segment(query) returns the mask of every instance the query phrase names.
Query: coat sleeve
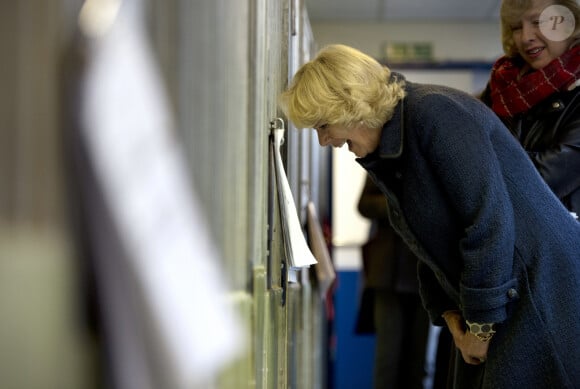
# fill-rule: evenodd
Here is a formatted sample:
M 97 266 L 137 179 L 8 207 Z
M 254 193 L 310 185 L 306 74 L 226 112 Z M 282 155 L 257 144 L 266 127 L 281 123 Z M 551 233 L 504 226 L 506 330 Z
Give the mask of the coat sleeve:
M 415 127 L 420 131 L 421 147 L 441 191 L 445 194 L 450 210 L 460 229 L 458 245 L 460 262 L 453 265 L 460 267 L 459 284 L 460 307 L 465 318 L 476 322 L 500 322 L 506 320 L 507 291 L 513 284 L 513 265 L 515 238 L 514 214 L 503 171 L 508 161 L 500 161 L 498 149 L 504 149 L 502 159 L 512 152 L 523 153 L 501 122 L 483 105 L 456 97 L 452 98 L 434 96 L 426 99 L 416 111 L 425 111 L 424 115 L 416 115 Z M 506 145 L 513 145 L 513 151 Z

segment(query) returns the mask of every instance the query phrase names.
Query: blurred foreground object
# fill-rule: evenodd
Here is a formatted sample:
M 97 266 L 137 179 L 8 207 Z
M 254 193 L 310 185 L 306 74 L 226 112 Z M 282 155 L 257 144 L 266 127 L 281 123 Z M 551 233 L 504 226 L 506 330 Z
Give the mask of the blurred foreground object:
M 192 187 L 161 80 L 146 39 L 141 2 L 137 0 L 115 1 L 88 0 L 78 19 L 88 50 L 80 89 L 81 113 L 77 140 L 78 177 L 87 232 L 92 253 L 113 382 L 114 386 L 126 389 L 209 387 L 220 371 L 240 354 L 244 342 L 241 323 L 226 299 L 228 290 L 220 271 L 220 259 Z

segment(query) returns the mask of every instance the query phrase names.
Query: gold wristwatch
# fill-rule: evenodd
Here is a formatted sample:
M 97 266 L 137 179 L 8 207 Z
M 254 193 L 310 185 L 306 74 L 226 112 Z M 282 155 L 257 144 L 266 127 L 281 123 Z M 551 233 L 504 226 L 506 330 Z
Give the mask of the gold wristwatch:
M 495 323 L 481 323 L 471 322 L 466 319 L 466 322 L 469 332 L 476 336 L 480 341 L 484 342 L 488 342 L 492 338 L 495 333 Z

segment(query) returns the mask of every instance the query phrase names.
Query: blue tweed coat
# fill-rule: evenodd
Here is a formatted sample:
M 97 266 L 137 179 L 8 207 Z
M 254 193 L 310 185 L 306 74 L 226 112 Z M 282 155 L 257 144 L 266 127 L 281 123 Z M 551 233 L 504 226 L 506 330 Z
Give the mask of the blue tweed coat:
M 580 226 L 548 188 L 519 144 L 488 107 L 466 93 L 445 87 L 406 82 L 406 96 L 396 108 L 394 116 L 383 127 L 380 144 L 375 152 L 357 160 L 370 174 L 387 198 L 390 222 L 420 259 L 418 269 L 421 297 L 434 325 L 443 325 L 442 311 L 458 308 L 468 321 L 500 323 L 490 344 L 487 362 L 479 366 L 467 365 L 458 354 L 455 375 L 456 388 L 478 388 L 501 389 L 580 388 Z

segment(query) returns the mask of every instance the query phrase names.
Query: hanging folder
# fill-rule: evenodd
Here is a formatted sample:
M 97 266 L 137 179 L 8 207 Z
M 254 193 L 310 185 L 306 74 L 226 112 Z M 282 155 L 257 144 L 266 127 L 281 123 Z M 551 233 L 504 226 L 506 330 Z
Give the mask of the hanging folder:
M 309 238 L 313 253 L 318 262 L 314 267 L 315 272 L 318 285 L 318 290 L 321 297 L 325 298 L 329 289 L 332 285 L 336 278 L 336 272 L 330 256 L 326 241 L 323 234 L 322 228 L 318 219 L 315 206 L 313 202 L 309 202 L 307 208 L 307 215 Z

